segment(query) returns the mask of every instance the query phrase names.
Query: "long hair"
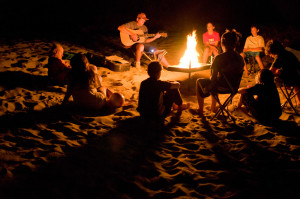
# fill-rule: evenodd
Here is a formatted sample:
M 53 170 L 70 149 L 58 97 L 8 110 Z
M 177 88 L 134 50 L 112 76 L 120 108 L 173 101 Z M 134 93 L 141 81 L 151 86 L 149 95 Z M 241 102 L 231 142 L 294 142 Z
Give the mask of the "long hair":
M 90 65 L 88 60 L 86 56 L 84 54 L 80 53 L 78 53 L 71 59 L 70 63 L 72 67 L 71 72 L 71 84 L 76 85 L 78 85 L 82 87 L 87 87 L 91 85 L 96 85 L 96 75 L 94 71 L 90 69 L 89 65 Z

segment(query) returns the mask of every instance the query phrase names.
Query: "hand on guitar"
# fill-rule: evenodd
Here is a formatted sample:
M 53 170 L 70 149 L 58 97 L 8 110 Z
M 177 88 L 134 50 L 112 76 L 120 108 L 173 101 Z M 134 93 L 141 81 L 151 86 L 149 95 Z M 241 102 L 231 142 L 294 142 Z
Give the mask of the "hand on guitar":
M 160 33 L 159 32 L 155 34 L 154 38 L 157 39 L 161 37 Z
M 139 38 L 137 34 L 133 34 L 129 36 L 131 37 L 131 38 L 134 42 L 138 41 Z

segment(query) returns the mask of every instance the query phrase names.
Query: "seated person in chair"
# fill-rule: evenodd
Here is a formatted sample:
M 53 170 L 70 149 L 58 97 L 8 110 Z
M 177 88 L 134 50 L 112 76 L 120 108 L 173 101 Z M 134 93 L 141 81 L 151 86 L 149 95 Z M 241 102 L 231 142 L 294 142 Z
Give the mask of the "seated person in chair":
M 232 32 L 227 32 L 222 35 L 221 40 L 221 46 L 224 52 L 216 57 L 212 65 L 212 73 L 210 79 L 198 78 L 196 84 L 196 94 L 199 106 L 198 111 L 199 115 L 203 115 L 204 98 L 208 97 L 212 92 L 217 93 L 222 93 L 226 91 L 231 91 L 224 76 L 230 81 L 232 87 L 237 90 L 242 76 L 244 63 L 242 58 L 235 50 L 238 43 L 238 37 L 236 31 L 230 31 Z M 216 113 L 216 100 L 212 97 L 211 111 Z
M 247 37 L 244 47 L 243 51 L 241 54 L 244 60 L 244 68 L 247 76 L 248 74 L 248 72 L 246 64 L 245 58 L 255 57 L 255 59 L 257 62 L 261 70 L 262 69 L 264 68 L 260 55 L 261 52 L 263 52 L 263 49 L 265 45 L 264 40 L 262 36 L 258 35 L 259 30 L 257 26 L 256 25 L 252 25 L 251 28 L 251 33 L 252 35 Z
M 213 55 L 216 56 L 220 53 L 219 52 L 218 47 L 220 42 L 220 38 L 219 33 L 214 31 L 215 27 L 210 21 L 207 25 L 207 33 L 206 31 L 203 35 L 203 42 L 205 46 L 204 48 L 203 57 L 203 63 L 207 63 L 207 61 L 208 57 Z
M 239 91 L 241 94 L 237 107 L 237 108 L 241 108 L 243 104 L 246 106 L 247 111 L 249 111 L 257 120 L 262 121 L 270 121 L 278 119 L 282 113 L 279 95 L 276 86 L 274 82 L 274 77 L 271 71 L 267 69 L 262 69 L 264 70 L 260 70 L 257 76 L 257 84 L 251 87 L 240 88 Z M 255 99 L 254 96 L 258 96 Z
M 121 36 L 121 40 L 125 48 L 135 47 L 136 57 L 136 63 L 135 65 L 137 69 L 140 69 L 140 62 L 142 55 L 143 51 L 149 52 L 151 50 L 158 51 L 158 49 L 148 44 L 150 43 L 157 39 L 161 37 L 161 33 L 156 33 L 154 37 L 146 38 L 148 37 L 138 37 L 141 31 L 143 35 L 148 33 L 148 28 L 143 24 L 148 20 L 150 20 L 146 17 L 145 13 L 141 13 L 137 15 L 137 17 L 136 21 L 132 21 L 119 26 L 118 29 L 120 32 Z M 161 60 L 162 65 L 167 68 L 169 64 L 164 56 L 162 56 L 160 60 Z M 122 38 L 131 38 L 129 39 L 123 39 L 122 41 Z
M 295 55 L 291 52 L 286 50 L 280 42 L 276 40 L 269 40 L 266 45 L 265 52 L 265 54 L 270 56 L 275 59 L 274 60 L 270 68 L 274 75 L 277 79 L 278 81 L 282 80 L 281 81 L 288 86 L 294 86 L 295 92 L 296 93 L 297 105 L 300 105 L 300 65 L 299 61 Z

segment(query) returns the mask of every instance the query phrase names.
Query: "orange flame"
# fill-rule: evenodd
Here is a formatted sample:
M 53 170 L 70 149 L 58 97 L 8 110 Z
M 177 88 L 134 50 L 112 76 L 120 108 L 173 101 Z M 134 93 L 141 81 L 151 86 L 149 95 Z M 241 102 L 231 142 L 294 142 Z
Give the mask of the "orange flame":
M 187 35 L 187 48 L 183 57 L 181 57 L 180 62 L 178 66 L 178 67 L 183 68 L 189 68 L 190 65 L 191 67 L 192 68 L 196 68 L 201 66 L 201 65 L 198 60 L 199 54 L 196 49 L 197 44 L 196 37 L 196 30 L 194 30 L 192 34 L 193 35 Z

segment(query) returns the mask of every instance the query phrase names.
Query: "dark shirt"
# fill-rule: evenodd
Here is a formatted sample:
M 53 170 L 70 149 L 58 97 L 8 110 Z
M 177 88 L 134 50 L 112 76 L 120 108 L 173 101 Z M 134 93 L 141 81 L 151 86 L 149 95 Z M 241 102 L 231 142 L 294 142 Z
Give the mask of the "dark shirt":
M 275 84 L 267 85 L 260 84 L 256 84 L 256 85 L 247 89 L 247 93 L 253 96 L 253 95 L 257 95 L 257 100 L 256 98 L 257 106 L 256 108 L 259 115 L 264 116 L 269 117 L 269 116 L 278 118 L 281 114 L 282 113 L 279 95 L 276 87 Z
M 244 64 L 243 59 L 239 54 L 234 51 L 229 51 L 221 54 L 217 56 L 216 57 L 212 65 L 212 73 L 211 78 L 213 86 L 214 87 L 223 87 L 221 86 L 227 87 L 227 85 L 226 80 L 225 80 L 223 75 L 220 75 L 220 73 L 223 73 L 227 78 L 232 86 L 236 89 L 238 88 L 243 71 Z
M 68 72 L 69 74 L 70 68 L 59 59 L 55 57 L 49 57 L 48 60 L 48 65 L 47 63 L 48 71 L 48 76 L 55 81 L 59 82 L 60 83 L 64 83 L 66 80 Z
M 170 89 L 172 84 L 170 82 L 158 80 L 153 78 L 149 78 L 141 82 L 141 84 L 139 92 L 139 99 L 137 111 L 140 112 L 141 116 L 154 117 L 159 116 L 161 113 L 161 107 L 159 107 L 163 104 L 159 101 L 163 99 L 162 98 L 163 92 L 168 90 Z
M 281 69 L 281 74 L 279 77 L 286 83 L 292 85 L 300 85 L 300 65 L 298 60 L 296 56 L 291 52 L 285 50 L 283 51 L 282 51 L 274 61 L 271 67 L 273 67 L 277 69 Z

